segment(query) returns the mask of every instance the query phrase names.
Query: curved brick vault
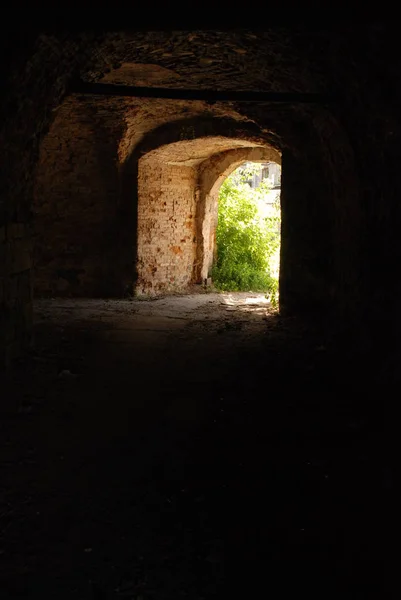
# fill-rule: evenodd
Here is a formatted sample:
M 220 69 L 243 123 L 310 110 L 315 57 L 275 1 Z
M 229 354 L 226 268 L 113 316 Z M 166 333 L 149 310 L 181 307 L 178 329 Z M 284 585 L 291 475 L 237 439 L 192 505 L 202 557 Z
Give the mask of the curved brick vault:
M 137 223 L 135 177 L 155 160 L 172 169 L 201 171 L 217 152 L 208 150 L 199 164 L 167 165 L 166 155 L 151 153 L 196 138 L 225 138 L 278 149 L 282 156 L 282 237 L 280 309 L 294 314 L 304 310 L 337 315 L 345 323 L 365 330 L 366 319 L 383 324 L 382 305 L 386 306 L 386 319 L 395 314 L 399 299 L 398 278 L 389 276 L 386 288 L 372 284 L 372 275 L 385 267 L 389 275 L 397 272 L 400 252 L 399 227 L 399 60 L 396 48 L 397 32 L 388 24 L 351 26 L 341 25 L 320 32 L 296 27 L 268 29 L 264 31 L 89 32 L 33 34 L 23 45 L 11 36 L 3 41 L 9 59 L 3 73 L 4 94 L 0 100 L 2 161 L 0 216 L 0 344 L 2 361 L 6 361 L 30 343 L 32 318 L 32 283 L 42 293 L 83 293 L 86 284 L 92 295 L 120 294 L 135 283 Z M 70 83 L 77 77 L 87 81 L 204 89 L 300 92 L 321 92 L 332 95 L 333 101 L 326 105 L 218 103 L 68 95 Z M 221 123 L 223 129 L 174 137 L 181 122 L 193 119 Z M 217 155 L 245 147 L 232 145 L 218 148 Z M 231 136 L 229 123 L 234 121 L 237 133 Z M 198 253 L 196 269 L 204 275 Z
M 232 161 L 243 162 L 251 149 L 265 147 L 268 137 L 256 124 L 218 105 L 212 111 L 202 103 L 146 101 L 133 101 L 120 104 L 115 101 L 96 102 L 71 96 L 63 103 L 41 148 L 34 190 L 35 234 L 34 240 L 35 290 L 37 295 L 87 296 L 120 296 L 127 293 L 152 294 L 186 289 L 189 284 L 201 282 L 210 269 L 204 249 L 209 247 L 214 235 L 209 223 L 216 223 L 217 203 L 213 204 L 213 217 L 204 188 L 210 183 L 205 178 L 206 169 L 217 179 L 220 157 L 225 157 L 220 170 L 225 171 L 234 150 Z M 279 151 L 271 149 L 267 155 L 279 157 Z

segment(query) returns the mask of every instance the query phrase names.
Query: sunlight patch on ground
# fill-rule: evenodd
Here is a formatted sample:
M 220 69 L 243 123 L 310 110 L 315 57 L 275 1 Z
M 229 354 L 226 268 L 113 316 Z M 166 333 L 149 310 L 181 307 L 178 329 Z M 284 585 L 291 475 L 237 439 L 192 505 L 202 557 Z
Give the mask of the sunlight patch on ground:
M 224 303 L 228 305 L 236 306 L 240 305 L 265 304 L 269 304 L 269 300 L 264 296 L 266 295 L 262 293 L 249 295 L 246 293 L 237 292 L 233 294 L 228 293 L 226 294 L 222 294 Z
M 266 309 L 270 306 L 270 302 L 263 293 L 256 293 L 236 292 L 232 294 L 228 293 L 222 295 L 223 303 L 231 310 L 237 309 L 243 312 L 251 312 L 255 313 L 262 312 L 266 312 Z

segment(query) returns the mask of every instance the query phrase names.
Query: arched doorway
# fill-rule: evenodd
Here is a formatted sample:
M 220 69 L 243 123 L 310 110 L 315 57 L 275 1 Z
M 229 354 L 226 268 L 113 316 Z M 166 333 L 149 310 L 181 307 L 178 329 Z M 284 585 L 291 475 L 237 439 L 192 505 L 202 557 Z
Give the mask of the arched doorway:
M 214 232 L 217 216 L 217 202 L 219 182 L 223 181 L 229 172 L 249 157 L 258 161 L 280 160 L 280 153 L 269 145 L 266 137 L 251 124 L 237 122 L 232 119 L 200 118 L 172 122 L 149 133 L 131 154 L 124 169 L 124 202 L 129 205 L 134 191 L 137 196 L 133 199 L 137 209 L 135 228 L 136 232 L 136 275 L 133 288 L 137 295 L 154 295 L 179 291 L 187 291 L 192 284 L 201 284 L 207 277 L 213 255 Z
M 211 284 L 219 291 L 234 292 L 258 292 L 268 296 L 274 306 L 278 307 L 278 288 L 280 261 L 281 213 L 280 207 L 281 166 L 274 162 L 252 162 L 246 161 L 234 170 L 224 181 L 219 189 L 217 226 L 215 230 L 213 265 L 210 278 L 204 283 Z

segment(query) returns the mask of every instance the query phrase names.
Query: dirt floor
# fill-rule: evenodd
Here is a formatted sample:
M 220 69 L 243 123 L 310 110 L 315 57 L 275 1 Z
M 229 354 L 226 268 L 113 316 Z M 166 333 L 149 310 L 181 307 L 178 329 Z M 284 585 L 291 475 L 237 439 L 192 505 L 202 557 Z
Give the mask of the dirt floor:
M 394 597 L 385 590 L 382 516 L 392 485 L 391 476 L 382 465 L 382 420 L 370 410 L 369 386 L 362 387 L 347 358 L 341 361 L 321 331 L 309 324 L 278 316 L 261 294 L 210 294 L 157 299 L 153 301 L 43 300 L 35 302 L 35 349 L 4 375 L 6 393 L 1 400 L 0 549 L 0 598 L 15 598 L 171 600 L 229 598 L 343 598 Z

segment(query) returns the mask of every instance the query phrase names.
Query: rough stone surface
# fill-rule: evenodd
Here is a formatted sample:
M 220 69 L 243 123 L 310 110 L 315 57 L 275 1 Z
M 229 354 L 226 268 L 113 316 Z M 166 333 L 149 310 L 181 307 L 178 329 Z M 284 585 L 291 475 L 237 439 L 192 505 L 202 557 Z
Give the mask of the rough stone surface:
M 74 77 L 79 76 L 89 81 L 99 81 L 106 76 L 111 80 L 169 85 L 179 87 L 264 90 L 332 93 L 335 100 L 326 106 L 228 104 L 227 109 L 263 133 L 266 141 L 287 154 L 283 161 L 283 187 L 288 179 L 283 238 L 282 301 L 291 310 L 319 303 L 341 313 L 353 329 L 356 323 L 377 346 L 383 329 L 393 330 L 396 344 L 400 326 L 394 327 L 401 290 L 396 275 L 401 254 L 399 238 L 400 209 L 399 146 L 400 127 L 399 104 L 401 89 L 399 74 L 398 32 L 394 24 L 377 24 L 356 27 L 340 24 L 321 31 L 311 28 L 271 28 L 266 31 L 132 32 L 29 35 L 25 39 L 9 36 L 2 40 L 4 55 L 10 57 L 2 76 L 5 91 L 0 101 L 2 162 L 0 214 L 0 228 L 14 224 L 27 224 L 26 237 L 30 236 L 34 175 L 40 146 Z M 22 293 L 13 299 L 14 278 L 30 278 L 30 265 L 25 255 L 29 245 L 13 244 L 2 231 L 0 237 L 2 264 L 2 314 L 13 315 L 12 337 L 3 318 L 0 338 L 1 356 L 5 356 L 10 344 L 22 345 L 30 338 L 28 317 Z M 119 155 L 123 163 L 140 146 L 146 133 L 174 120 L 171 114 L 163 114 L 165 104 L 159 102 L 159 114 L 145 132 L 135 118 L 135 107 L 125 129 L 131 133 L 120 138 Z M 132 247 L 132 222 L 127 217 L 135 218 L 134 210 L 125 203 L 126 182 L 123 175 L 121 184 L 123 192 L 119 215 L 120 244 L 125 248 Z M 129 285 L 134 257 L 131 262 L 117 265 Z M 376 274 L 384 269 L 387 274 L 385 286 L 377 285 Z M 303 222 L 301 202 L 313 215 L 310 223 Z M 10 273 L 10 265 L 18 270 L 20 274 Z M 107 113 L 114 119 L 111 102 Z M 218 107 L 209 107 L 209 114 Z
M 141 159 L 139 167 L 138 194 L 138 278 L 136 289 L 138 294 L 154 294 L 161 291 L 182 290 L 191 283 L 193 266 L 196 249 L 195 224 L 195 215 L 196 209 L 194 192 L 196 181 L 196 172 L 192 167 L 186 166 L 167 165 L 150 155 Z
M 52 126 L 41 147 L 36 177 L 34 201 L 35 249 L 35 294 L 40 295 L 53 295 L 98 296 L 110 294 L 114 278 L 115 242 L 118 238 L 119 168 L 118 148 L 122 135 L 121 117 L 112 113 L 107 117 L 102 106 L 95 107 L 74 97 L 65 101 L 58 111 Z

